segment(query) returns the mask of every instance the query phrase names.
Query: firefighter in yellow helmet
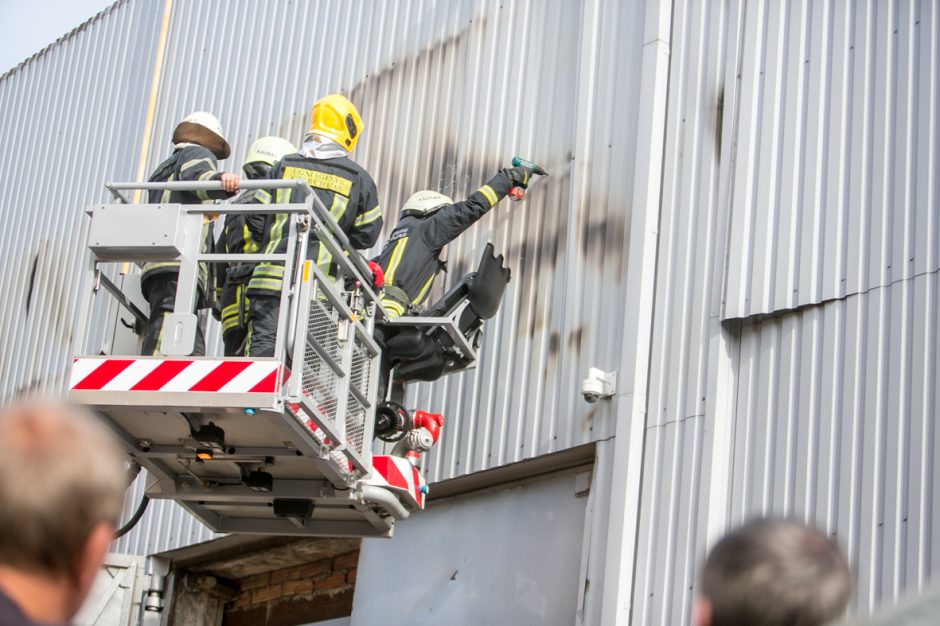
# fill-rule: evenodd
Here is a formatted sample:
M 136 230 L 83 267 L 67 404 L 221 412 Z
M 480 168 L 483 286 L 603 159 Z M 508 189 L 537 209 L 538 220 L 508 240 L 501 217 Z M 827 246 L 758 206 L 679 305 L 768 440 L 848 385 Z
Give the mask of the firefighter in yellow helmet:
M 345 97 L 334 94 L 322 98 L 315 103 L 311 112 L 311 122 L 299 154 L 288 155 L 274 165 L 269 177 L 273 179 L 299 179 L 307 182 L 336 220 L 354 248 L 364 250 L 374 245 L 381 231 L 383 222 L 375 184 L 371 176 L 349 157 L 362 134 L 363 124 L 356 107 Z M 285 267 L 280 263 L 259 263 L 253 272 L 247 290 L 250 301 L 249 329 L 245 353 L 252 357 L 274 356 L 275 339 L 281 286 Z M 286 214 L 268 215 L 263 251 L 266 255 L 286 252 L 289 223 Z M 328 250 L 312 237 L 307 255 L 329 276 L 336 276 L 336 267 Z M 259 202 L 298 203 L 303 201 L 301 192 L 292 190 L 262 191 L 256 195 Z
M 150 191 L 149 203 L 171 203 L 190 204 L 209 203 L 233 196 L 238 190 L 238 175 L 217 171 L 217 160 L 224 160 L 230 156 L 231 149 L 224 136 L 219 120 L 212 114 L 205 112 L 194 112 L 177 125 L 172 136 L 173 154 L 159 165 L 149 179 L 150 182 L 195 181 L 221 181 L 223 189 L 218 191 Z M 173 311 L 179 271 L 179 262 L 147 262 L 142 268 L 141 289 L 150 306 L 150 315 L 144 331 L 142 354 L 159 354 L 164 315 Z M 205 351 L 204 337 L 202 327 L 198 325 L 193 354 L 202 355 Z M 205 265 L 200 264 L 200 288 L 204 294 L 207 287 Z
M 218 309 L 213 312 L 221 322 L 225 356 L 243 356 L 249 325 L 249 301 L 246 292 L 255 264 L 246 262 L 229 263 L 217 277 L 217 297 Z M 236 213 L 225 216 L 222 234 L 216 244 L 217 252 L 232 254 L 249 254 L 258 253 L 264 237 L 266 216 L 259 214 Z M 296 153 L 297 149 L 291 142 L 280 137 L 269 136 L 258 139 L 251 144 L 242 166 L 245 177 L 251 180 L 256 180 L 269 178 L 272 167 L 285 156 Z M 232 200 L 232 204 L 248 204 L 257 202 L 257 191 L 245 191 Z

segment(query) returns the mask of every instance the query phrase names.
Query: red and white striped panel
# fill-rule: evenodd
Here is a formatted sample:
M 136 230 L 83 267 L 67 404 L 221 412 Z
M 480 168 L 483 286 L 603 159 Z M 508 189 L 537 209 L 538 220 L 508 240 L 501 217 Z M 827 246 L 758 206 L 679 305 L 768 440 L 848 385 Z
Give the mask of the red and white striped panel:
M 424 509 L 425 494 L 421 491 L 426 483 L 422 474 L 407 460 L 401 457 L 385 455 L 373 455 L 372 460 L 373 471 L 368 482 L 373 485 L 391 488 L 401 492 L 409 500 L 413 507 Z
M 101 391 L 194 392 L 244 393 L 274 393 L 277 388 L 279 363 L 274 361 L 227 360 L 221 359 L 117 358 L 104 357 L 100 358 L 75 358 L 71 372 L 70 389 L 76 391 L 96 390 Z

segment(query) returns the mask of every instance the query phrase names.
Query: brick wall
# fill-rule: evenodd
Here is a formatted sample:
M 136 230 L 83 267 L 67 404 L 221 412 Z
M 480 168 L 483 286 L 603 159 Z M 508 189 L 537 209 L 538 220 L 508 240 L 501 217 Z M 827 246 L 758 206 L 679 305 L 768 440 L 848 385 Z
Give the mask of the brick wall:
M 238 589 L 238 595 L 226 608 L 222 626 L 290 626 L 347 616 L 351 614 L 359 551 L 355 550 L 333 557 L 253 575 L 234 581 Z

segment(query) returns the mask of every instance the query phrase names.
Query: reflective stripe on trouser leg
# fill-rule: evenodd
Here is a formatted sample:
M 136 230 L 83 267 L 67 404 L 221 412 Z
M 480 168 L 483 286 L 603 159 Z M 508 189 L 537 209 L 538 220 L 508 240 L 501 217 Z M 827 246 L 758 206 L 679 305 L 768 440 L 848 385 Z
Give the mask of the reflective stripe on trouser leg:
M 225 356 L 243 356 L 248 327 L 247 318 L 249 313 L 248 308 L 249 301 L 245 295 L 246 287 L 243 283 L 232 283 L 227 281 L 224 286 L 220 300 L 221 309 L 221 322 L 223 338 L 224 352 Z
M 405 311 L 405 306 L 396 300 L 384 295 L 381 299 L 381 303 L 390 317 L 395 318 L 403 316 Z

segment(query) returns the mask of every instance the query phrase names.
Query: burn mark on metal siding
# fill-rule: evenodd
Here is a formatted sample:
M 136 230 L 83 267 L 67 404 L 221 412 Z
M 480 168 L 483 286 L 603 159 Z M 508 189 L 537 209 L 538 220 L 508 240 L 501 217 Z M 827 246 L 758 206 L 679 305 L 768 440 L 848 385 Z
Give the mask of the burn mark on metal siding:
M 508 259 L 517 258 L 526 265 L 531 265 L 540 269 L 544 267 L 554 268 L 560 260 L 558 256 L 561 245 L 566 236 L 567 218 L 571 212 L 568 202 L 571 173 L 569 167 L 557 175 L 553 174 L 543 182 L 539 182 L 531 191 L 532 195 L 519 209 L 513 205 L 496 207 L 500 211 L 541 211 L 545 215 L 538 230 L 529 230 L 523 240 L 510 242 L 504 253 Z M 527 219 L 534 219 L 534 216 L 527 216 Z
M 553 300 L 559 296 L 552 290 L 559 287 L 564 264 L 564 252 L 573 248 L 565 243 L 568 237 L 568 221 L 573 211 L 568 206 L 569 188 L 567 182 L 549 178 L 538 193 L 545 194 L 544 205 L 529 207 L 525 210 L 540 210 L 546 215 L 537 228 L 528 228 L 524 237 L 511 242 L 503 251 L 512 266 L 514 280 L 518 280 L 520 285 L 527 286 L 534 280 L 540 285 L 531 306 L 519 307 L 515 312 L 518 336 L 533 338 L 550 322 L 553 309 L 545 310 L 545 298 Z M 580 253 L 585 262 L 582 267 L 599 280 L 605 280 L 611 284 L 623 282 L 626 268 L 625 258 L 628 236 L 628 214 L 624 211 L 611 211 L 609 217 L 602 217 L 583 226 L 579 235 L 580 245 L 573 250 L 575 254 Z M 571 337 L 562 338 L 580 349 L 581 333 L 581 329 Z M 587 205 L 597 207 L 601 201 Z
M 68 271 L 65 266 L 68 262 L 63 259 L 56 260 L 52 252 L 57 242 L 62 240 L 62 234 L 57 234 L 52 238 L 42 241 L 33 265 L 27 294 L 26 319 L 41 328 L 50 330 L 55 340 L 70 344 L 73 334 L 72 319 L 66 298 L 59 297 L 59 294 L 68 293 L 70 289 L 64 281 Z
M 583 325 L 571 330 L 568 335 L 568 348 L 576 353 L 580 353 L 584 329 Z
M 720 162 L 721 156 L 724 107 L 724 87 L 720 88 L 716 98 L 713 124 L 714 140 L 716 159 Z
M 464 189 L 469 189 L 472 184 L 469 174 L 465 172 L 461 173 L 458 169 L 458 164 L 459 160 L 458 151 L 452 141 L 448 140 L 445 144 L 442 157 L 439 162 L 442 163 L 436 186 L 437 191 L 453 198 L 459 190 Z
M 28 316 L 30 312 L 35 286 L 35 282 L 39 258 L 38 252 L 34 257 L 31 266 L 30 275 L 27 286 L 27 291 L 25 301 L 25 307 L 26 315 Z
M 42 378 L 36 377 L 18 386 L 5 398 L 3 398 L 3 402 L 14 402 L 26 399 L 34 395 L 45 386 Z M 56 376 L 50 376 L 52 380 Z
M 486 27 L 487 20 L 481 16 L 456 32 L 424 45 L 407 55 L 394 58 L 375 71 L 371 71 L 349 88 L 340 90 L 361 108 L 369 128 L 369 119 L 377 120 L 365 137 L 369 147 L 369 162 L 382 167 L 375 174 L 382 206 L 389 207 L 386 211 L 384 232 L 388 234 L 397 222 L 397 209 L 408 195 L 421 188 L 435 189 L 450 196 L 460 196 L 469 185 L 471 171 L 477 171 L 477 159 L 458 148 L 459 140 L 456 121 L 457 111 L 443 109 L 437 116 L 415 119 L 408 141 L 417 150 L 433 150 L 432 154 L 424 154 L 419 161 L 431 163 L 430 168 L 420 164 L 417 158 L 401 159 L 398 155 L 401 141 L 394 138 L 401 121 L 387 117 L 395 111 L 393 103 L 399 91 L 413 89 L 411 81 L 414 76 L 439 76 L 447 72 L 451 64 L 456 68 L 461 66 L 461 57 L 471 34 Z M 421 168 L 416 180 L 415 168 Z M 437 280 L 435 288 L 444 281 Z
M 588 413 L 586 413 L 582 420 L 581 427 L 583 432 L 588 432 L 592 428 L 594 419 L 598 410 L 598 406 L 593 406 Z
M 609 270 L 611 261 L 616 262 L 616 277 L 618 281 L 622 279 L 624 266 L 620 252 L 624 251 L 626 246 L 626 228 L 627 210 L 622 211 L 612 210 L 614 217 L 606 217 L 602 220 L 589 223 L 584 228 L 581 238 L 581 249 L 582 257 L 591 265 L 601 271 Z
M 360 103 L 367 100 L 371 88 L 380 89 L 383 83 L 390 80 L 396 75 L 414 65 L 429 64 L 436 62 L 441 63 L 448 52 L 457 47 L 470 33 L 474 28 L 483 29 L 486 25 L 486 18 L 481 16 L 474 27 L 472 21 L 465 27 L 458 32 L 422 47 L 420 51 L 405 58 L 398 58 L 389 62 L 377 71 L 367 75 L 348 90 L 348 96 L 353 102 Z

